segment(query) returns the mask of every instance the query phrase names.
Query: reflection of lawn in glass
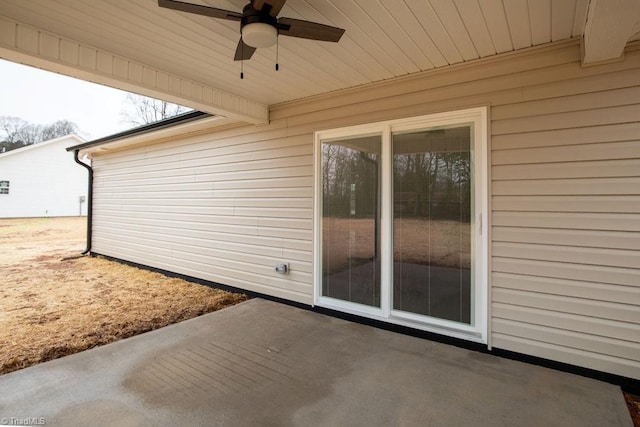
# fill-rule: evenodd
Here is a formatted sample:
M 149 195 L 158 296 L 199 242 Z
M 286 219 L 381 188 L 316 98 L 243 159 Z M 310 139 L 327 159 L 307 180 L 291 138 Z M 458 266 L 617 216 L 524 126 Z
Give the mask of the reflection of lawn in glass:
M 429 220 L 425 218 L 403 218 L 394 220 L 395 235 L 394 244 L 394 259 L 407 263 L 469 269 L 471 262 L 470 247 L 471 231 L 469 223 L 445 220 Z M 323 222 L 323 263 L 325 275 L 345 269 L 350 260 L 359 264 L 373 257 L 375 245 L 374 220 L 370 218 L 358 219 L 331 217 L 324 217 Z M 353 246 L 349 247 L 351 241 Z

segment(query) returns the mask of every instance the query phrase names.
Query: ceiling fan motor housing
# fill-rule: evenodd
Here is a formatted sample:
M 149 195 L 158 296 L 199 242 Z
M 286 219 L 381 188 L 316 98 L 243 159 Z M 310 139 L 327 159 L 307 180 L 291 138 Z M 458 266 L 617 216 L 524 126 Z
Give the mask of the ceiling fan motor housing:
M 253 8 L 252 4 L 247 4 L 243 10 L 243 16 L 241 22 L 241 29 L 242 39 L 245 44 L 252 47 L 259 48 L 272 46 L 276 41 L 278 33 L 277 26 L 277 18 L 272 16 L 268 12 L 268 8 L 264 8 L 259 11 Z
M 237 45 L 234 57 L 236 61 L 249 60 L 257 49 L 275 45 L 279 36 L 283 36 L 320 41 L 338 42 L 344 33 L 344 29 L 315 22 L 285 17 L 277 17 L 287 0 L 250 0 L 241 13 L 235 11 L 200 5 L 186 1 L 174 0 L 157 0 L 160 7 L 213 18 L 240 22 L 241 37 Z

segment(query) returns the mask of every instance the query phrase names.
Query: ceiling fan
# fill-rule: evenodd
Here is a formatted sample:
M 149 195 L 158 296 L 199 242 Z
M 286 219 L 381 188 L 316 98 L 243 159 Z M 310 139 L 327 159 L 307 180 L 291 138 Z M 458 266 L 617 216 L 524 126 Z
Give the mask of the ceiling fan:
M 277 16 L 287 0 L 251 0 L 243 9 L 242 13 L 174 0 L 157 0 L 160 7 L 201 15 L 240 22 L 241 37 L 235 52 L 234 60 L 249 60 L 257 48 L 269 47 L 275 44 L 279 35 L 329 42 L 338 42 L 342 36 L 345 30 L 340 28 L 330 26 L 314 22 Z

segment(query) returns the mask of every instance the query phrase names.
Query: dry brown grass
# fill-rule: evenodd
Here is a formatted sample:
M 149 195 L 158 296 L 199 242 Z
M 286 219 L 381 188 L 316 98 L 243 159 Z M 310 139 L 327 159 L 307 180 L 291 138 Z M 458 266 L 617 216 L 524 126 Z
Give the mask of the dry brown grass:
M 0 375 L 9 372 L 158 328 L 223 308 L 245 300 L 246 296 L 217 290 L 99 258 L 85 257 L 63 261 L 62 258 L 77 255 L 84 249 L 85 218 L 57 218 L 53 219 L 18 219 L 0 220 L 0 361 Z
M 640 396 L 629 393 L 624 393 L 625 398 L 633 423 L 635 427 L 640 427 Z

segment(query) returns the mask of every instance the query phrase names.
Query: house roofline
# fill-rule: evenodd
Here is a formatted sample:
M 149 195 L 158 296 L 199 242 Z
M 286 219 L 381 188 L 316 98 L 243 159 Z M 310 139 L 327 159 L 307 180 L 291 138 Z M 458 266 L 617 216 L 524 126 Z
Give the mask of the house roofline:
M 40 142 L 28 145 L 15 149 L 2 153 L 0 153 L 0 158 L 4 158 L 8 156 L 25 152 L 34 149 L 36 149 L 66 140 L 67 139 L 75 139 L 79 141 L 84 142 L 85 140 L 81 137 L 75 134 L 70 134 Z
M 101 138 L 67 148 L 67 151 L 83 150 L 111 143 L 132 137 L 142 135 L 197 120 L 203 119 L 209 117 L 214 117 L 211 114 L 199 111 L 191 111 L 186 113 L 182 114 L 156 122 L 131 129 Z

